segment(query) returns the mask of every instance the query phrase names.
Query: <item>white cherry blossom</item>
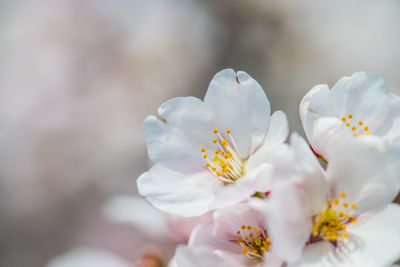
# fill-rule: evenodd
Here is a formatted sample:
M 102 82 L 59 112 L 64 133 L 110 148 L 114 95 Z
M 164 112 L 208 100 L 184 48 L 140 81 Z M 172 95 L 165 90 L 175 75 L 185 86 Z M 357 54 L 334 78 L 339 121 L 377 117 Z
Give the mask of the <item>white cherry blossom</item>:
M 345 131 L 338 129 L 342 142 L 333 147 L 328 148 L 332 150 L 326 172 L 321 168 L 304 140 L 295 134 L 291 138 L 291 145 L 286 150 L 286 157 L 276 161 L 273 175 L 277 181 L 272 189 L 265 207 L 269 232 L 278 255 L 286 260 L 290 266 L 303 267 L 363 266 L 368 267 L 391 266 L 400 256 L 400 206 L 391 203 L 398 193 L 400 170 L 398 160 L 400 156 L 400 146 L 390 146 L 378 136 L 369 136 L 355 140 Z M 297 161 L 290 161 L 294 157 Z
M 268 162 L 275 152 L 269 148 L 277 144 L 281 144 L 287 139 L 288 129 L 286 116 L 283 112 L 277 111 L 270 117 L 270 104 L 261 86 L 245 72 L 240 71 L 236 73 L 231 69 L 226 69 L 216 74 L 209 85 L 204 101 L 193 97 L 177 97 L 162 104 L 158 111 L 158 116 L 148 116 L 144 123 L 144 131 L 149 157 L 155 164 L 151 169 L 140 176 L 137 182 L 139 193 L 157 208 L 167 212 L 183 216 L 197 216 L 211 210 L 237 203 L 251 196 L 257 191 L 266 191 L 267 178 L 271 168 Z
M 326 132 L 320 132 L 315 129 L 319 119 L 324 118 L 335 118 L 341 122 L 342 127 L 348 127 L 351 131 L 350 135 L 357 137 L 365 135 L 376 135 L 392 143 L 400 141 L 400 97 L 394 94 L 388 92 L 384 81 L 378 74 L 372 73 L 358 72 L 349 77 L 342 77 L 330 90 L 326 84 L 318 85 L 311 89 L 304 97 L 301 102 L 299 111 L 304 130 L 311 145 L 315 152 L 322 158 L 329 160 L 329 152 L 327 149 L 331 136 L 326 134 Z M 330 132 L 333 136 L 336 132 Z

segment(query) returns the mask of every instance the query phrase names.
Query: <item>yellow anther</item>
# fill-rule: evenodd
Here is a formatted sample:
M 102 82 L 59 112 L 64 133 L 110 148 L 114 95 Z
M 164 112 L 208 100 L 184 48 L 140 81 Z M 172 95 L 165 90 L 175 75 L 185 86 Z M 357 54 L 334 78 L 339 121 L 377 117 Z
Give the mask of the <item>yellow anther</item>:
M 350 217 L 349 214 L 346 213 L 346 215 L 345 213 L 343 217 L 346 219 L 348 219 Z
M 210 167 L 211 164 L 208 162 L 206 162 L 205 165 L 206 167 Z
M 217 170 L 215 169 L 217 168 L 213 167 L 210 169 L 214 172 Z
M 343 233 L 342 236 L 342 238 L 347 239 L 349 237 L 348 233 Z
M 356 209 L 357 205 L 354 203 L 352 203 L 351 206 L 352 209 Z
M 370 132 L 367 132 L 366 135 L 370 135 Z
M 355 128 L 357 127 L 353 126 L 351 127 L 352 131 L 355 131 L 357 129 Z
M 220 154 L 223 155 L 226 153 L 223 151 L 221 151 Z
M 338 214 L 341 218 L 342 217 L 344 216 L 344 212 L 343 211 L 339 211 Z
M 341 119 L 342 121 L 346 121 L 346 117 L 344 116 L 342 116 Z
M 357 222 L 357 218 L 356 217 L 352 217 L 350 221 L 352 223 L 356 223 Z
M 353 134 L 354 137 L 358 136 L 356 135 L 358 134 Z
M 253 229 L 252 228 L 252 226 L 248 225 L 247 228 L 249 230 Z
M 222 175 L 221 172 L 216 172 L 216 176 L 218 176 L 218 177 Z
M 253 238 L 253 234 L 251 232 L 249 235 L 250 238 Z
M 224 139 L 221 141 L 221 145 L 226 146 L 227 145 L 227 141 L 228 140 Z
M 348 203 L 346 202 L 344 202 L 343 205 L 343 207 L 347 208 L 348 207 Z
M 219 141 L 215 138 L 213 138 L 213 143 L 217 143 Z
M 253 229 L 256 234 L 258 234 L 259 233 L 259 229 L 255 227 Z
M 203 146 L 201 149 L 201 152 L 205 152 L 206 150 L 205 146 L 204 148 Z
M 363 125 L 363 121 L 360 120 L 358 123 L 359 125 Z
M 237 234 L 240 234 L 240 230 L 239 231 L 238 229 Z M 240 242 L 242 241 L 237 241 Z M 238 240 L 239 240 L 239 239 L 238 238 Z
M 216 128 L 212 131 L 216 134 L 218 133 L 218 129 Z
M 203 156 L 203 158 L 207 158 L 207 154 L 204 153 Z
M 228 128 L 226 131 L 227 134 L 230 134 L 231 132 L 230 128 L 229 130 Z
M 352 113 L 348 114 L 348 118 L 350 118 L 350 119 L 354 116 L 351 114 Z
M 248 252 L 249 252 L 247 248 L 243 248 L 242 251 L 243 254 L 248 254 Z
M 229 157 L 229 154 L 225 154 L 224 157 L 226 159 L 230 158 Z
M 245 230 L 246 228 L 245 224 L 244 226 L 243 224 L 241 227 L 242 230 Z
M 366 131 L 368 131 L 369 127 L 367 126 L 365 126 L 364 129 Z
M 346 197 L 346 193 L 342 191 L 341 193 L 340 191 L 340 197 L 345 198 Z
M 215 150 L 215 154 L 217 155 L 221 152 L 219 150 Z
M 351 125 L 349 124 L 351 123 L 347 122 L 344 124 L 348 127 Z
M 338 205 L 340 203 L 339 199 L 336 199 L 333 201 L 334 205 Z

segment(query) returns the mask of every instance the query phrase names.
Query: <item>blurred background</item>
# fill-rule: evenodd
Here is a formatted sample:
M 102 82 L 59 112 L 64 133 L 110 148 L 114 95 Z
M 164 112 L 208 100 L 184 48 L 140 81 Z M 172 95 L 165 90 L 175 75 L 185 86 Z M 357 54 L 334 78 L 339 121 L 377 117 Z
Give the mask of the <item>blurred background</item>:
M 187 231 L 175 228 L 181 225 L 181 218 L 160 214 L 137 197 L 136 178 L 149 167 L 141 125 L 147 115 L 154 114 L 161 103 L 172 97 L 193 95 L 202 98 L 213 75 L 225 67 L 247 71 L 266 89 L 273 111 L 280 109 L 287 113 L 291 130 L 303 134 L 298 114 L 298 106 L 303 95 L 316 84 L 325 83 L 331 86 L 341 77 L 361 70 L 377 72 L 385 79 L 390 90 L 399 94 L 400 84 L 400 5 L 400 1 L 344 0 L 327 1 L 211 0 L 42 0 L 38 1 L 0 0 L 0 267 L 81 266 L 74 259 L 86 260 L 86 266 L 99 266 L 107 262 L 120 266 L 162 266 L 172 256 L 176 244 L 187 240 Z M 102 259 L 100 263 L 90 262 L 91 258 Z

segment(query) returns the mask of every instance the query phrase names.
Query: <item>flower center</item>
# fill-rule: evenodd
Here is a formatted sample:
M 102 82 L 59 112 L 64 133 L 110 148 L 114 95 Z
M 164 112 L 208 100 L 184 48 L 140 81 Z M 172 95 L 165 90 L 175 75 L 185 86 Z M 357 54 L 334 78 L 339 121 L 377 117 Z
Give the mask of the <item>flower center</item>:
M 206 161 L 205 166 L 218 178 L 227 183 L 234 183 L 241 177 L 245 174 L 243 161 L 240 159 L 238 151 L 237 146 L 231 134 L 231 130 L 229 129 L 226 130 L 226 134 L 229 136 L 230 142 L 226 139 L 223 138 L 218 129 L 214 129 L 213 131 L 216 136 L 213 141 L 217 148 L 214 152 L 214 156 L 210 159 L 208 154 L 206 154 L 206 148 L 202 146 L 201 150 L 203 153 L 203 157 Z
M 345 124 L 348 128 L 349 126 L 353 132 L 353 136 L 355 137 L 364 135 L 370 135 L 369 128 L 366 124 L 365 126 L 364 123 L 362 120 L 360 120 L 356 123 L 355 123 L 350 120 L 354 117 L 353 116 L 351 113 L 347 115 L 347 119 L 346 116 L 342 116 L 341 119 Z
M 236 232 L 239 237 L 236 242 L 242 247 L 242 253 L 245 254 L 251 258 L 259 261 L 263 261 L 264 257 L 264 252 L 270 250 L 271 243 L 271 239 L 267 235 L 265 231 L 256 227 L 249 225 L 248 226 L 242 225 L 240 229 Z
M 314 225 L 312 231 L 312 235 L 315 237 L 330 241 L 335 241 L 348 238 L 348 235 L 346 227 L 347 224 L 356 222 L 356 216 L 352 214 L 356 208 L 355 202 L 350 205 L 343 199 L 347 196 L 345 192 L 341 192 L 340 196 L 343 200 L 337 199 L 327 201 L 327 208 L 323 211 L 318 214 L 314 217 Z

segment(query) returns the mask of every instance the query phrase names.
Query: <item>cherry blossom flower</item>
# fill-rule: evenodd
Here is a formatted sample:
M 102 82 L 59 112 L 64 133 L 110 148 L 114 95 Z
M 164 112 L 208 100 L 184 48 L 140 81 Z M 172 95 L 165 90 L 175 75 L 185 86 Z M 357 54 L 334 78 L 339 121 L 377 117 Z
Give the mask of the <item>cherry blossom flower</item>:
M 282 111 L 277 111 L 270 117 L 270 104 L 261 86 L 245 72 L 240 71 L 236 73 L 231 69 L 225 69 L 215 75 L 210 84 L 203 103 L 200 99 L 192 97 L 177 97 L 162 104 L 158 111 L 158 116 L 148 116 L 144 123 L 144 131 L 149 157 L 155 164 L 151 169 L 140 176 L 137 182 L 139 193 L 157 208 L 163 211 L 183 216 L 195 216 L 203 214 L 213 209 L 237 203 L 251 196 L 257 191 L 265 191 L 268 174 L 271 170 L 271 166 L 267 163 L 273 155 L 271 145 L 283 143 L 287 139 L 288 129 L 286 116 Z
M 304 130 L 311 145 L 315 152 L 322 158 L 329 159 L 328 145 L 330 136 L 324 131 L 320 132 L 315 129 L 319 119 L 324 118 L 335 118 L 341 121 L 342 127 L 347 127 L 351 130 L 351 134 L 355 137 L 366 135 L 375 135 L 381 137 L 389 142 L 395 142 L 400 139 L 400 97 L 394 94 L 389 93 L 386 87 L 384 80 L 378 75 L 374 73 L 357 72 L 350 77 L 343 77 L 330 90 L 326 84 L 318 85 L 311 89 L 304 97 L 300 105 L 300 115 Z
M 372 135 L 354 140 L 345 129 L 340 134 L 343 141 L 334 148 L 330 147 L 332 152 L 326 172 L 322 170 L 305 141 L 294 133 L 291 138 L 291 146 L 286 148 L 286 157 L 276 161 L 276 167 L 273 174 L 277 180 L 269 196 L 265 209 L 270 236 L 274 242 L 274 248 L 280 257 L 284 258 L 290 266 L 330 266 L 361 266 L 365 267 L 390 266 L 400 257 L 400 206 L 391 203 L 399 191 L 400 166 L 398 162 L 400 155 L 400 146 L 390 146 L 381 138 Z M 291 162 L 292 157 L 297 159 Z
M 216 211 L 214 214 L 214 222 L 197 226 L 192 233 L 189 243 L 189 248 L 193 248 L 204 247 L 227 258 L 235 258 L 237 262 L 241 262 L 247 266 L 280 266 L 283 262 L 275 254 L 273 248 L 273 240 L 270 238 L 263 215 L 259 210 L 250 207 L 248 203 L 242 203 L 235 206 Z

